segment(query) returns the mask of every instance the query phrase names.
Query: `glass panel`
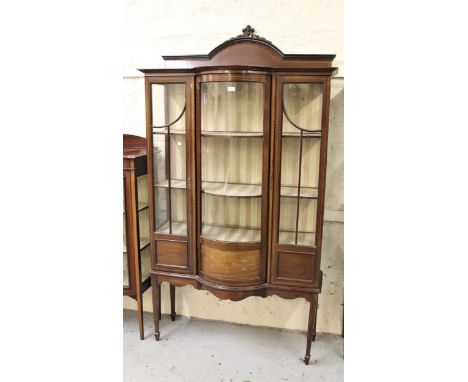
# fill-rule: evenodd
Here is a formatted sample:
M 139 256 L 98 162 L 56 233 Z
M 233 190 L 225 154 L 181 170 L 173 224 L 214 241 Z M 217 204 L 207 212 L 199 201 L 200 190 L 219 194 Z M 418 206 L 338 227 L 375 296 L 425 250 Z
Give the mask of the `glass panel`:
M 162 233 L 187 235 L 186 219 L 186 147 L 185 84 L 152 84 L 152 112 L 153 134 L 153 151 L 155 198 L 155 219 L 156 231 Z
M 292 133 L 299 136 L 300 131 L 294 124 L 305 130 L 314 131 L 321 130 L 323 97 L 323 84 L 319 83 L 291 83 L 289 84 L 284 84 L 283 91 L 283 97 L 284 105 L 287 115 L 283 112 L 283 123 L 282 130 L 283 134 Z
M 241 242 L 260 241 L 261 221 L 262 173 L 264 84 L 251 82 L 210 82 L 201 84 L 201 162 L 202 184 L 202 236 L 220 241 Z
M 125 194 L 125 179 L 124 177 L 123 198 L 123 287 L 127 289 L 130 285 L 129 280 L 129 268 L 128 264 L 127 243 L 127 239 L 126 234 L 127 236 L 126 223 L 126 217 Z
M 323 85 L 314 83 L 304 84 L 293 83 L 295 84 L 285 84 L 283 90 L 283 108 L 281 155 L 281 182 L 279 222 L 279 243 L 306 246 L 314 246 L 318 191 L 318 180 L 320 160 L 321 128 L 323 92 Z
M 149 227 L 149 210 L 147 182 L 147 175 L 144 175 L 137 178 L 138 205 L 139 235 L 140 262 L 141 266 L 141 281 L 145 280 L 149 277 L 151 268 L 150 225 Z
M 149 244 L 140 251 L 141 261 L 141 282 L 143 282 L 150 277 L 151 265 L 151 247 L 149 243 L 147 243 Z

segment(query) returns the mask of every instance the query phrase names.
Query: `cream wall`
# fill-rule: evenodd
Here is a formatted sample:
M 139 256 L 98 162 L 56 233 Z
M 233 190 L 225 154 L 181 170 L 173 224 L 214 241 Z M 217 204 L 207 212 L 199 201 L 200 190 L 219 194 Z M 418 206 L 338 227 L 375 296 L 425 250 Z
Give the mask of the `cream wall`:
M 332 81 L 327 182 L 322 258 L 323 288 L 319 303 L 317 330 L 321 332 L 341 333 L 342 325 L 343 279 L 343 115 L 344 69 L 343 46 L 343 2 L 338 0 L 254 0 L 199 0 L 158 1 L 150 0 L 124 0 L 124 30 L 123 83 L 124 87 L 123 114 L 123 132 L 145 136 L 144 81 L 137 68 L 164 67 L 161 55 L 196 54 L 206 53 L 222 42 L 241 33 L 241 29 L 249 24 L 255 28 L 257 33 L 271 41 L 285 53 L 316 53 L 337 55 L 334 65 L 339 67 L 338 75 Z M 194 317 L 227 321 L 245 324 L 260 325 L 292 329 L 307 330 L 308 304 L 304 299 L 286 300 L 274 296 L 266 298 L 251 297 L 239 302 L 218 299 L 206 291 L 199 291 L 187 286 L 177 289 L 176 309 L 178 314 Z M 163 282 L 162 291 L 162 313 L 169 313 L 169 287 Z M 151 289 L 144 294 L 144 310 L 152 311 Z M 124 297 L 124 308 L 136 309 L 136 304 L 132 299 Z

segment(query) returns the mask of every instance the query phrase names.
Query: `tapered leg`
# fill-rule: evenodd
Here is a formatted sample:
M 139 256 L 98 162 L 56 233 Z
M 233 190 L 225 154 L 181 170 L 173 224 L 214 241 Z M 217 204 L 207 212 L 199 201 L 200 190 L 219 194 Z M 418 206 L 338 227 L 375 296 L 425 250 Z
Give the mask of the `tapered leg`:
M 162 317 L 161 316 L 162 309 L 161 308 L 161 298 L 159 297 L 159 319 L 160 321 Z M 161 284 L 158 285 L 159 292 L 159 296 L 162 296 L 161 295 Z
M 170 296 L 171 312 L 170 316 L 172 321 L 175 321 L 176 316 L 175 305 L 175 287 L 174 285 L 170 285 Z
M 318 301 L 318 295 L 317 297 L 317 303 L 315 305 L 315 309 L 314 316 L 315 314 L 314 321 L 313 331 L 312 338 L 313 343 L 316 339 L 316 329 L 317 319 Z
M 156 341 L 159 341 L 160 337 L 159 327 L 160 315 L 160 285 L 158 282 L 157 276 L 153 275 L 151 275 L 152 281 L 151 283 L 152 285 L 153 311 L 154 327 L 154 334 Z
M 143 300 L 142 295 L 141 293 L 137 293 L 137 311 L 139 328 L 140 340 L 144 340 L 144 330 L 143 311 Z
M 318 294 L 312 294 L 310 304 L 309 314 L 308 327 L 307 339 L 306 348 L 306 352 L 304 360 L 305 364 L 307 365 L 309 364 L 310 356 L 310 352 L 312 339 L 314 332 L 316 317 L 317 295 Z

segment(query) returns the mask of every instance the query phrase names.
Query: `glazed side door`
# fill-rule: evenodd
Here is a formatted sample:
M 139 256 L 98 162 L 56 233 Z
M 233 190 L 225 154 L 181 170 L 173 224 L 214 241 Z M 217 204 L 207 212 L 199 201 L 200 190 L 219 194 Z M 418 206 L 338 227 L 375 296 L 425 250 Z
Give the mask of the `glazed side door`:
M 276 81 L 275 118 L 273 176 L 272 236 L 271 241 L 272 258 L 271 269 L 271 282 L 275 284 L 302 287 L 315 288 L 320 287 L 320 259 L 323 221 L 323 212 L 327 147 L 329 95 L 330 81 L 325 77 L 309 75 L 277 74 Z
M 181 273 L 194 273 L 196 264 L 195 259 L 195 248 L 193 240 L 196 225 L 194 207 L 194 186 L 193 177 L 195 164 L 194 155 L 193 123 L 194 117 L 194 77 L 187 75 L 161 76 L 156 75 L 146 77 L 146 94 L 149 190 L 150 202 L 150 224 L 152 228 L 152 269 L 157 270 Z

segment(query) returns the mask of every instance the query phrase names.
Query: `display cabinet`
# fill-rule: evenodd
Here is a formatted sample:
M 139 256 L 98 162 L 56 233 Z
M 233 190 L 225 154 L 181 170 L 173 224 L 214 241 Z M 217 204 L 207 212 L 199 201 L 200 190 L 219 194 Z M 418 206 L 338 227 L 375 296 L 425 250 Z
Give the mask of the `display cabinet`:
M 151 285 L 150 271 L 151 267 L 151 256 L 149 216 L 149 201 L 148 196 L 147 173 L 146 138 L 130 135 L 123 135 L 123 142 L 123 267 L 123 294 L 134 298 L 137 302 L 137 309 L 140 339 L 144 340 L 143 313 L 143 304 L 142 295 Z
M 277 295 L 284 298 L 306 298 L 310 303 L 305 362 L 309 363 L 311 343 L 314 339 L 319 294 L 322 282 L 320 267 L 330 94 L 330 79 L 337 69 L 331 66 L 335 55 L 284 54 L 270 42 L 256 35 L 253 28 L 247 25 L 242 34 L 223 43 L 206 55 L 178 56 L 165 56 L 166 67 L 161 69 L 140 69 L 145 74 L 149 180 L 152 263 L 151 277 L 154 287 L 166 280 L 171 286 L 171 317 L 175 318 L 174 295 L 176 286 L 190 285 L 208 290 L 221 299 L 240 300 L 250 296 Z M 153 287 L 155 338 L 159 341 L 160 288 Z

